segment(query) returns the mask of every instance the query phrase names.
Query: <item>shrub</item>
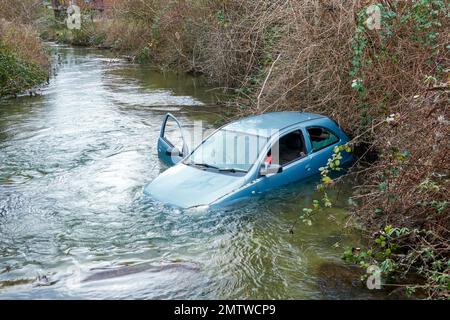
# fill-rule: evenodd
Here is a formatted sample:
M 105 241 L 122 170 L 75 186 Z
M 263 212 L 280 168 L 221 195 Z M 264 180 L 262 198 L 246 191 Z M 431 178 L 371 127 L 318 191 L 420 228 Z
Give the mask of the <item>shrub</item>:
M 48 76 L 47 70 L 35 63 L 28 62 L 14 54 L 4 46 L 4 45 L 0 40 L 0 97 L 16 94 L 28 89 L 32 88 L 40 84 L 46 80 Z
M 42 45 L 35 32 L 28 26 L 18 23 L 7 22 L 6 20 L 0 20 L 0 97 L 7 95 L 13 95 L 32 88 L 46 81 L 48 77 L 48 57 Z

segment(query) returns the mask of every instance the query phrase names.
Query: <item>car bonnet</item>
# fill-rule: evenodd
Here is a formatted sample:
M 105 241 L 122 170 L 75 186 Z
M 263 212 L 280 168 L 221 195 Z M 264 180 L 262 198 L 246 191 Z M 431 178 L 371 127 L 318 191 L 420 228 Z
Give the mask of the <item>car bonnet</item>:
M 245 182 L 245 177 L 241 175 L 227 174 L 218 173 L 212 170 L 205 170 L 180 163 L 179 164 L 166 170 L 148 185 L 144 188 L 144 193 L 162 202 L 182 208 L 186 208 L 207 205 L 223 197 L 242 186 Z

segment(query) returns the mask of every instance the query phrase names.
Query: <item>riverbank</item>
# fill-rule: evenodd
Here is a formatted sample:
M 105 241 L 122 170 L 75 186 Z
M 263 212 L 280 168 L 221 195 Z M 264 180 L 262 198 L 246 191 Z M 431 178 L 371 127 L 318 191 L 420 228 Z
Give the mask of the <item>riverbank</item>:
M 47 81 L 49 77 L 49 56 L 44 47 L 35 29 L 32 25 L 34 15 L 29 16 L 25 15 L 23 11 L 17 9 L 16 4 L 5 1 L 0 4 L 0 98 L 7 96 L 14 96 L 40 85 Z

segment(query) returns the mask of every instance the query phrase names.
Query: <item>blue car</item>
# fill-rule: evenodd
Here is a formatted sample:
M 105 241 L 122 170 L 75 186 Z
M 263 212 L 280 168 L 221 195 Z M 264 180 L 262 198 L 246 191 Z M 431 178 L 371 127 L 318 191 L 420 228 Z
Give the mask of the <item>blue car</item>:
M 182 208 L 205 207 L 214 207 L 228 205 L 272 191 L 286 185 L 303 180 L 319 173 L 319 168 L 325 166 L 328 160 L 332 156 L 334 147 L 347 143 L 349 139 L 336 123 L 327 117 L 318 114 L 298 112 L 275 112 L 243 118 L 223 126 L 215 131 L 200 143 L 193 151 L 189 152 L 181 126 L 177 119 L 171 114 L 165 115 L 158 142 L 158 153 L 160 160 L 170 167 L 144 188 L 144 193 L 164 203 Z M 341 163 L 343 167 L 352 161 L 351 154 L 344 153 Z M 179 142 L 169 136 L 169 132 L 178 132 Z M 176 130 L 167 130 L 170 122 Z

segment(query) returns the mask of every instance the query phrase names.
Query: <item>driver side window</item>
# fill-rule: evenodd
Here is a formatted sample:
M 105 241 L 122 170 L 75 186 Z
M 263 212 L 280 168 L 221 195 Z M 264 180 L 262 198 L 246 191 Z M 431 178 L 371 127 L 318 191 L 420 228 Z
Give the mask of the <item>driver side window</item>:
M 306 156 L 306 148 L 303 136 L 301 130 L 296 130 L 283 136 L 275 143 L 269 151 L 266 157 L 265 162 L 267 164 L 278 164 L 284 166 Z

